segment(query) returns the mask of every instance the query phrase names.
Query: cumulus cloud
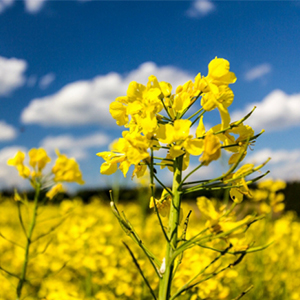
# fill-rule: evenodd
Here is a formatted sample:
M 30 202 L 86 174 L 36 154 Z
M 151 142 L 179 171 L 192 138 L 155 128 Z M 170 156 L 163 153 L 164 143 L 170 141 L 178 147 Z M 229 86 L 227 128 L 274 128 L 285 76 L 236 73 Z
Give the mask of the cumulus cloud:
M 10 166 L 7 165 L 7 160 L 10 158 L 14 157 L 15 155 L 19 150 L 25 152 L 27 151 L 26 148 L 19 146 L 15 146 L 11 147 L 6 147 L 0 150 L 0 187 L 1 189 L 6 188 L 10 188 L 15 187 L 24 188 L 29 186 L 26 180 L 22 179 L 18 174 L 18 172 L 14 167 Z
M 83 159 L 88 157 L 87 149 L 94 147 L 101 147 L 108 144 L 110 140 L 106 134 L 102 133 L 96 133 L 94 134 L 82 137 L 76 138 L 70 135 L 49 136 L 44 139 L 40 142 L 41 147 L 45 148 L 49 155 L 54 156 L 55 149 L 59 149 L 60 152 L 68 155 L 68 156 L 76 158 L 78 160 Z
M 46 89 L 55 79 L 55 74 L 53 73 L 49 73 L 45 75 L 39 80 L 39 87 L 42 89 Z
M 31 13 L 29 14 L 34 14 L 40 11 L 44 5 L 44 3 L 48 0 L 24 0 L 25 8 L 26 12 Z M 15 0 L 0 0 L 0 13 L 4 12 L 5 10 L 14 4 Z
M 11 6 L 14 2 L 14 0 L 0 0 L 0 13 L 4 12 L 5 9 Z
M 0 96 L 9 94 L 12 91 L 21 86 L 25 83 L 25 78 L 24 73 L 27 67 L 27 62 L 21 59 L 11 58 L 0 57 Z
M 182 84 L 190 79 L 191 75 L 186 72 L 171 66 L 158 67 L 154 62 L 145 62 L 136 69 L 123 76 L 117 73 L 112 73 L 102 76 L 98 76 L 91 80 L 79 81 L 68 84 L 55 94 L 41 98 L 32 100 L 22 113 L 21 118 L 22 122 L 28 124 L 33 123 L 48 126 L 64 126 L 90 124 L 97 124 L 108 125 L 116 123 L 111 117 L 109 113 L 109 105 L 116 97 L 125 95 L 129 82 L 134 80 L 146 84 L 149 76 L 155 74 L 159 81 L 168 81 L 176 88 L 177 85 Z
M 0 120 L 0 141 L 5 141 L 12 140 L 17 137 L 17 132 L 15 128 L 12 126 L 8 124 L 4 121 Z
M 260 164 L 270 157 L 272 159 L 268 163 L 264 168 L 271 171 L 270 175 L 272 177 L 289 181 L 300 180 L 300 149 L 288 150 L 284 149 L 272 150 L 268 148 L 259 151 L 249 156 L 246 161 L 256 164 Z
M 24 0 L 25 6 L 26 11 L 33 14 L 39 12 L 42 8 L 43 7 L 46 0 Z
M 209 14 L 215 10 L 216 8 L 212 1 L 208 0 L 196 0 L 194 1 L 193 1 L 190 7 L 186 12 L 186 15 L 191 18 L 196 18 L 203 17 Z
M 288 95 L 281 90 L 274 90 L 268 95 L 260 102 L 252 103 L 246 106 L 244 110 L 239 111 L 235 111 L 232 115 L 232 120 L 236 120 L 240 119 L 252 110 L 254 106 L 258 106 L 255 111 L 247 121 L 247 123 L 255 129 L 259 130 L 264 129 L 270 131 L 280 130 L 300 125 L 300 93 L 298 94 Z
M 272 67 L 270 64 L 266 63 L 259 65 L 254 67 L 245 73 L 245 77 L 244 75 L 246 81 L 252 81 L 256 79 L 260 78 L 264 76 L 272 71 Z

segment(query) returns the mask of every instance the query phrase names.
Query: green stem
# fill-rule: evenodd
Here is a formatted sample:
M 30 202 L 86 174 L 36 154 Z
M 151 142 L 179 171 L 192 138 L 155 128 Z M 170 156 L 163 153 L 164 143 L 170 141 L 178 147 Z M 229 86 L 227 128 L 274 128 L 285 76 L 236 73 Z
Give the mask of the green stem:
M 17 300 L 19 300 L 21 297 L 22 290 L 25 282 L 26 282 L 26 273 L 29 260 L 29 254 L 30 246 L 32 242 L 32 235 L 36 224 L 36 220 L 38 207 L 38 202 L 39 198 L 40 190 L 41 187 L 39 183 L 36 183 L 35 188 L 35 194 L 33 211 L 31 223 L 29 229 L 27 236 L 27 240 L 25 248 L 25 253 L 23 265 L 19 282 L 18 281 L 17 291 L 16 289 L 17 296 Z
M 162 98 L 161 100 L 162 104 L 163 104 L 164 108 L 168 115 L 171 121 L 173 119 L 170 113 L 169 112 L 169 111 L 164 102 Z
M 186 175 L 180 184 L 180 189 L 181 187 L 188 178 L 199 169 L 205 164 L 203 163 L 202 163 L 199 165 L 188 174 Z
M 178 226 L 180 221 L 180 217 L 181 195 L 180 185 L 182 178 L 182 161 L 183 159 L 181 156 L 175 159 L 174 167 L 172 193 L 173 194 L 171 208 L 170 207 L 169 226 L 169 230 L 168 234 L 169 238 L 169 242 L 167 244 L 165 259 L 165 269 L 163 275 L 163 277 L 160 282 L 159 291 L 159 300 L 166 300 L 170 299 L 171 290 L 173 273 L 174 265 L 173 252 L 177 249 L 178 235 Z
M 201 270 L 185 284 L 172 296 L 171 300 L 172 300 L 176 298 L 182 293 L 189 288 L 190 284 L 201 275 L 211 266 L 223 256 L 227 253 L 227 251 L 233 246 L 231 245 L 228 247 L 223 251 L 207 265 Z
M 150 169 L 150 178 L 151 194 L 155 210 L 156 214 L 158 219 L 163 233 L 167 242 L 169 242 L 169 240 L 166 231 L 165 231 L 163 223 L 159 214 L 156 203 L 154 189 L 155 186 L 154 181 L 154 176 L 155 178 L 153 163 L 154 159 L 153 154 L 153 148 L 151 148 L 151 152 Z M 156 178 L 157 180 L 159 179 L 157 178 Z M 167 188 L 166 190 L 168 191 Z
M 190 104 L 189 105 L 181 114 L 182 115 L 179 115 L 178 119 L 182 119 L 183 117 L 190 108 L 194 103 L 202 94 L 202 92 L 201 92 L 196 96 L 194 96 L 191 100 Z
M 206 111 L 205 110 L 201 112 L 194 120 L 191 125 L 191 127 L 203 116 Z
M 203 108 L 200 109 L 189 117 L 188 120 L 192 119 L 192 118 L 203 111 Z

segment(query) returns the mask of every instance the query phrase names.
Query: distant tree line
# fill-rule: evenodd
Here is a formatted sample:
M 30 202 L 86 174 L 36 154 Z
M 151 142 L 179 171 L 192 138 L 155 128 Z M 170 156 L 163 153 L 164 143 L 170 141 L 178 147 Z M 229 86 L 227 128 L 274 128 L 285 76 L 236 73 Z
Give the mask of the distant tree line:
M 94 197 L 98 197 L 105 203 L 109 204 L 110 198 L 109 191 L 108 187 L 104 189 L 83 189 L 74 194 L 62 194 L 58 196 L 55 202 L 59 202 L 66 198 L 72 198 L 80 197 L 85 203 L 89 203 Z M 300 217 L 300 182 L 291 182 L 287 184 L 285 189 L 281 191 L 285 196 L 285 211 L 291 210 L 295 211 Z M 145 197 L 149 198 L 150 194 L 147 192 L 147 188 L 144 188 L 144 191 L 139 190 L 132 188 L 121 187 L 116 191 L 112 193 L 120 199 L 114 199 L 124 203 L 128 202 L 139 203 L 141 197 Z M 219 190 L 221 191 L 205 191 L 197 192 L 190 194 L 187 200 L 191 201 L 196 198 L 200 196 L 205 196 L 209 198 L 215 198 L 221 200 L 227 197 L 226 191 Z M 6 197 L 10 197 L 14 195 L 13 190 L 5 190 L 1 192 L 2 196 Z M 26 192 L 28 199 L 33 199 L 34 195 L 34 190 Z M 160 198 L 162 190 L 160 189 L 156 189 L 156 197 Z M 254 189 L 257 187 L 253 184 L 250 188 Z M 149 201 L 146 198 L 145 201 Z

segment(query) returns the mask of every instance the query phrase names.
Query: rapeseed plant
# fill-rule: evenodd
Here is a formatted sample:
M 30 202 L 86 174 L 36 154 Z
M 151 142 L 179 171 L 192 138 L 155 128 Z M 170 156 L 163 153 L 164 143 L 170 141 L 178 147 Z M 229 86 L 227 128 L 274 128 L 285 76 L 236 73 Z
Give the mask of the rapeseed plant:
M 248 148 L 263 132 L 255 135 L 253 129 L 244 123 L 250 116 L 255 108 L 240 120 L 232 122 L 228 110 L 234 98 L 233 92 L 228 86 L 236 81 L 235 73 L 231 72 L 229 62 L 221 58 L 215 58 L 208 64 L 208 76 L 203 76 L 199 73 L 195 78 L 176 88 L 175 94 L 172 94 L 172 87 L 170 83 L 158 81 L 154 75 L 150 76 L 146 86 L 134 81 L 129 84 L 126 96 L 118 97 L 110 106 L 110 112 L 117 124 L 126 128 L 119 139 L 111 145 L 111 150 L 96 154 L 105 160 L 100 169 L 101 174 L 111 175 L 120 169 L 126 178 L 130 166 L 134 167 L 132 177 L 140 177 L 149 169 L 151 196 L 149 200 L 151 208 L 155 210 L 165 242 L 165 253 L 163 259 L 157 257 L 143 241 L 124 213 L 120 213 L 111 195 L 111 207 L 122 228 L 140 247 L 151 264 L 159 281 L 158 291 L 154 290 L 130 247 L 125 244 L 153 299 L 164 300 L 173 300 L 200 284 L 204 297 L 211 296 L 206 285 L 221 273 L 239 264 L 247 253 L 260 250 L 264 247 L 255 247 L 250 243 L 240 245 L 237 240 L 242 239 L 250 225 L 263 218 L 255 214 L 247 216 L 241 220 L 237 220 L 234 210 L 235 206 L 242 202 L 244 196 L 252 197 L 248 185 L 265 176 L 268 172 L 249 180 L 245 178 L 261 169 L 268 161 L 256 167 L 252 164 L 247 164 L 237 169 L 247 153 Z M 190 214 L 182 216 L 182 198 L 192 192 L 229 189 L 233 204 L 229 207 L 223 207 L 218 213 L 211 201 L 204 197 L 198 198 L 198 205 L 201 212 L 208 220 L 205 226 L 192 237 L 186 238 Z M 185 251 L 196 246 L 206 248 L 217 254 L 209 263 L 189 278 L 181 287 L 174 289 L 173 282 L 179 273 Z M 212 179 L 188 181 L 189 177 L 212 162 L 220 159 L 223 150 L 230 152 L 229 167 L 226 173 Z M 204 126 L 204 118 L 208 112 L 215 109 L 219 111 L 221 122 L 208 130 Z M 171 189 L 156 174 L 155 166 L 167 167 L 174 176 Z M 199 165 L 183 177 L 182 172 L 188 168 L 191 155 L 199 157 Z M 235 259 L 225 266 L 218 263 L 225 255 L 232 255 Z M 156 184 L 164 189 L 160 200 L 154 197 Z M 200 108 L 195 112 L 187 115 L 200 101 Z M 162 158 L 155 155 L 158 150 L 165 153 Z M 167 226 L 163 223 L 162 217 L 168 217 Z M 193 136 L 193 126 L 197 126 Z M 182 227 L 179 225 L 185 220 Z
M 29 282 L 27 275 L 27 270 L 30 258 L 32 255 L 30 251 L 32 244 L 47 234 L 42 234 L 39 236 L 33 237 L 34 231 L 36 226 L 38 211 L 40 207 L 46 203 L 46 201 L 51 200 L 59 193 L 65 191 L 62 182 L 75 182 L 79 184 L 83 184 L 81 172 L 77 163 L 74 158 L 69 158 L 65 155 L 57 152 L 58 157 L 50 173 L 45 175 L 43 172 L 46 166 L 51 160 L 46 151 L 42 148 L 37 149 L 33 148 L 28 152 L 29 158 L 29 166 L 24 165 L 25 153 L 18 151 L 16 155 L 8 160 L 8 165 L 13 166 L 18 170 L 20 176 L 28 180 L 35 191 L 34 201 L 32 210 L 32 214 L 28 224 L 24 222 L 20 203 L 24 204 L 29 209 L 29 204 L 26 197 L 22 198 L 15 190 L 15 200 L 18 201 L 18 215 L 21 226 L 26 239 L 25 246 L 19 245 L 20 247 L 24 249 L 24 257 L 20 274 L 11 272 L 2 268 L 0 269 L 4 271 L 9 275 L 18 279 L 16 290 L 16 298 L 17 300 L 21 299 L 22 291 L 25 283 Z M 40 194 L 44 189 L 49 189 L 44 197 Z M 48 234 L 52 231 L 56 228 L 54 226 Z

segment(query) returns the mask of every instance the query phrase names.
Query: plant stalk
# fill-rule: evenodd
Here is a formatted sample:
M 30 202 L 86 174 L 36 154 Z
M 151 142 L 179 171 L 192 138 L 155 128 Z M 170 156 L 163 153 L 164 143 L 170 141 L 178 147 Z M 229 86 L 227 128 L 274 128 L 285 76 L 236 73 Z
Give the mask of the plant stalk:
M 172 258 L 174 252 L 177 247 L 178 233 L 178 226 L 180 222 L 181 193 L 180 185 L 182 178 L 182 161 L 183 159 L 181 155 L 180 157 L 176 158 L 174 165 L 172 192 L 173 196 L 170 210 L 169 221 L 169 229 L 168 234 L 169 242 L 167 243 L 165 259 L 165 270 L 163 274 L 163 277 L 160 282 L 159 291 L 159 295 L 158 300 L 166 300 L 170 299 L 172 282 L 173 277 L 174 261 Z
M 35 190 L 35 194 L 33 211 L 31 223 L 28 232 L 26 241 L 25 252 L 24 260 L 20 278 L 16 291 L 17 295 L 17 300 L 21 299 L 22 290 L 25 282 L 26 282 L 26 273 L 29 260 L 29 254 L 30 246 L 32 242 L 32 236 L 36 223 L 39 196 L 40 192 L 40 184 L 36 182 Z

